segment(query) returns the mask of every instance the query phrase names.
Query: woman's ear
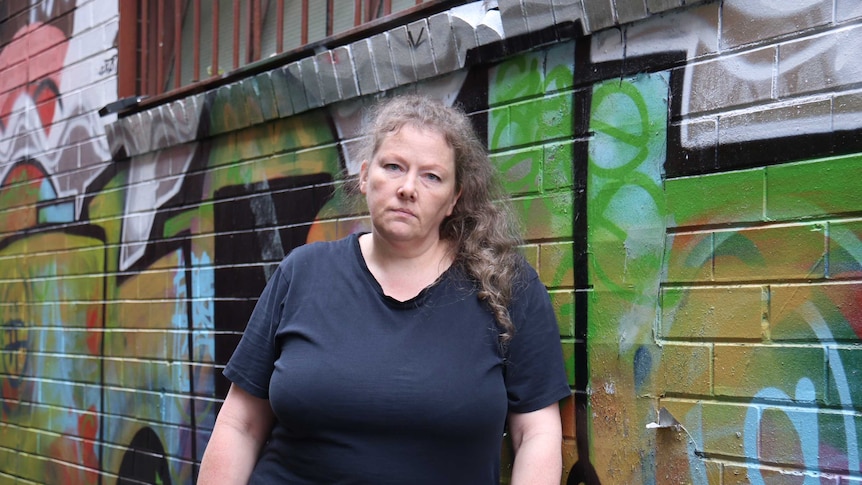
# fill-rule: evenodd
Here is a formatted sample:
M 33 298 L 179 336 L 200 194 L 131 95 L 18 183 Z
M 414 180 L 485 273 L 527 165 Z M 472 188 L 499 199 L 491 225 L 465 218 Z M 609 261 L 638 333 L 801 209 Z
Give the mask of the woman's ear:
M 457 194 L 456 193 L 451 204 L 448 211 L 447 210 L 446 217 L 451 216 L 457 203 L 461 196 L 463 190 L 459 190 Z
M 366 194 L 366 189 L 368 173 L 368 164 L 367 160 L 363 160 L 363 161 L 360 167 L 359 178 L 359 189 L 362 194 Z

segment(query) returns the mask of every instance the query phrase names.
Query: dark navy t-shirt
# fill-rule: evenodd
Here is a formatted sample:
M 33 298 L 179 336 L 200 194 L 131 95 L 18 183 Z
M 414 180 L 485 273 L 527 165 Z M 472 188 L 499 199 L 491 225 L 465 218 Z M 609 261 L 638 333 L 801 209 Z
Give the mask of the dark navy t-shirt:
M 506 366 L 498 344 L 499 330 L 487 306 L 476 297 L 475 286 L 456 265 L 413 299 L 402 303 L 385 295 L 364 262 L 356 234 L 339 241 L 309 244 L 296 249 L 281 263 L 264 290 L 237 349 L 225 369 L 225 376 L 252 395 L 269 400 L 278 420 L 256 466 L 250 483 L 461 484 L 499 484 L 500 452 L 507 413 L 539 410 L 569 395 L 556 321 L 545 289 L 532 269 L 524 262 L 525 277 L 517 284 L 511 312 L 517 331 L 506 352 Z

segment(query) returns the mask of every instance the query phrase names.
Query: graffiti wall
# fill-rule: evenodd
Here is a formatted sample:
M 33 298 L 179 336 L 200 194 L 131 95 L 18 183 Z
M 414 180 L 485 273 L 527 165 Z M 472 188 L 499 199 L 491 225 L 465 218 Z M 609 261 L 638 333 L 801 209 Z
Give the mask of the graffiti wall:
M 312 59 L 278 69 L 141 111 L 101 117 L 96 112 L 116 97 L 116 1 L 7 2 L 0 6 L 0 474 L 0 483 L 191 483 L 229 383 L 220 375 L 275 264 L 294 248 L 311 241 L 336 239 L 368 227 L 362 208 L 346 202 L 340 187 L 359 168 L 354 153 L 365 108 L 382 96 L 417 90 L 466 108 L 486 143 L 525 228 L 524 253 L 547 287 L 556 312 L 573 396 L 561 403 L 564 431 L 562 484 L 847 484 L 861 482 L 862 246 L 862 75 L 862 7 L 854 0 L 647 2 L 525 2 L 472 2 L 362 41 L 370 65 L 350 46 L 355 77 L 351 92 L 340 67 L 328 74 Z
M 111 43 L 116 32 L 116 5 L 100 9 L 70 1 L 46 2 L 4 2 L 0 10 L 0 219 L 0 324 L 3 330 L 0 339 L 0 414 L 2 442 L 0 449 L 0 481 L 11 482 L 17 477 L 28 483 L 97 483 L 103 449 L 104 373 L 103 349 L 106 300 L 110 294 L 110 252 L 106 247 L 108 229 L 87 217 L 86 197 L 92 184 L 110 164 L 104 126 L 95 111 L 116 92 L 116 52 Z

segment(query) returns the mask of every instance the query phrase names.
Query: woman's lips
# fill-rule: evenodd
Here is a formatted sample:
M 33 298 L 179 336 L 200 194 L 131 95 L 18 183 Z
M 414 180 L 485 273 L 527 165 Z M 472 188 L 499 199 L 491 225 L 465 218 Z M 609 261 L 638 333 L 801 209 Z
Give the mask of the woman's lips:
M 410 210 L 405 208 L 393 208 L 395 209 L 391 209 L 391 211 L 408 216 L 412 217 L 416 217 L 414 213 Z

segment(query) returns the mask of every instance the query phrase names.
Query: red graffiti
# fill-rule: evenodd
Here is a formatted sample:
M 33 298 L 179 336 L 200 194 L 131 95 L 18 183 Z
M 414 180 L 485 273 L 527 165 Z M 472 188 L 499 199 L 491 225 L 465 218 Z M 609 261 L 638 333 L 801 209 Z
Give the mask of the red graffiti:
M 83 466 L 94 469 L 98 468 L 99 462 L 95 450 L 95 441 L 97 437 L 98 427 L 98 417 L 94 406 L 90 406 L 86 413 L 81 414 L 78 419 L 78 434 L 84 440 L 81 447 L 82 459 Z
M 8 127 L 9 118 L 22 96 L 28 96 L 35 105 L 46 135 L 50 133 L 51 126 L 59 101 L 59 90 L 62 71 L 68 48 L 67 38 L 61 30 L 51 25 L 38 23 L 24 27 L 16 33 L 12 40 L 0 53 L 0 120 L 0 127 Z
M 98 309 L 91 308 L 87 310 L 86 325 L 88 332 L 86 339 L 88 349 L 91 355 L 100 355 L 101 353 L 100 348 L 102 339 L 102 335 L 100 331 L 100 323 L 101 321 Z

